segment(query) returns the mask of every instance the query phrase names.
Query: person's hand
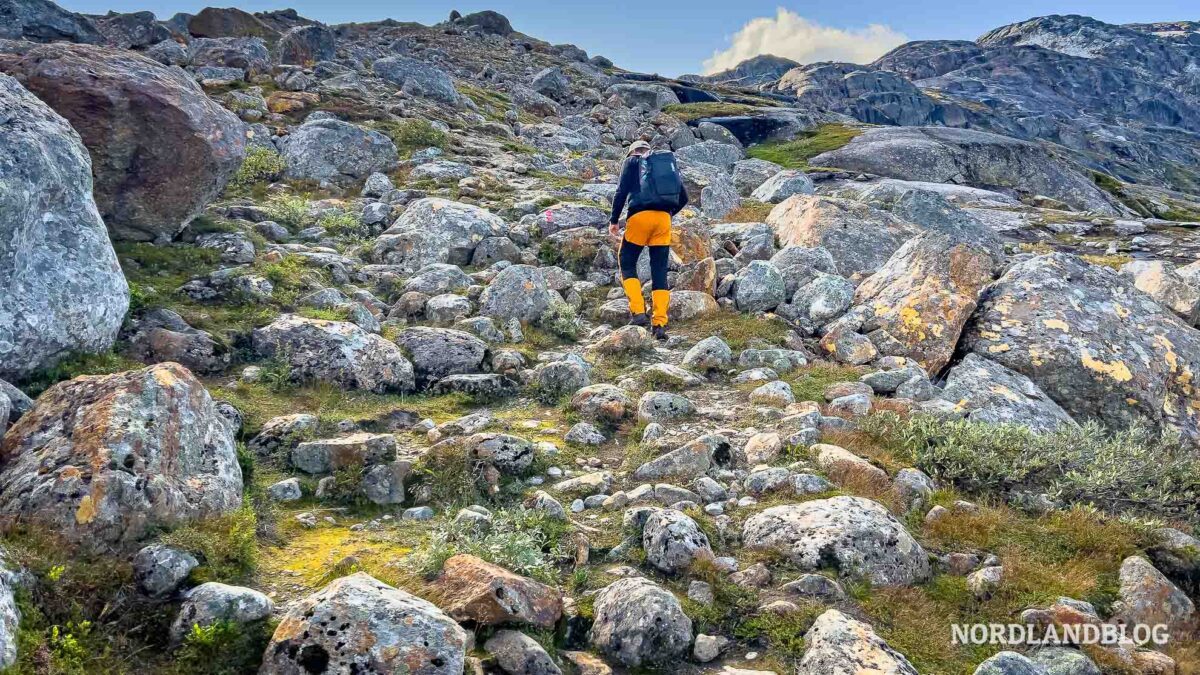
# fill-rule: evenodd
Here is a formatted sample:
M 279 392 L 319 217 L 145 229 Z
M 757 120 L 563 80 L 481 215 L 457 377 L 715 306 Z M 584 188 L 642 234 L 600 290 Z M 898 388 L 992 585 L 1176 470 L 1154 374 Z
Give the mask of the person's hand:
M 619 238 L 621 232 L 620 225 L 615 222 L 609 224 L 608 231 L 611 237 L 615 238 Z

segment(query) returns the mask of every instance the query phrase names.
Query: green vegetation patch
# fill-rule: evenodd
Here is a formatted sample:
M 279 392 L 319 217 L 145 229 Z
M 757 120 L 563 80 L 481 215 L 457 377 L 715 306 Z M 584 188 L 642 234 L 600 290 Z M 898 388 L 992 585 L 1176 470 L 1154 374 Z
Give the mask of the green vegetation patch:
M 723 311 L 716 314 L 684 322 L 673 323 L 672 327 L 680 333 L 685 334 L 698 340 L 714 335 L 721 338 L 736 352 L 751 347 L 761 346 L 778 347 L 791 331 L 787 323 L 777 318 L 767 320 L 739 312 Z
M 227 189 L 227 194 L 234 195 L 244 195 L 249 194 L 257 187 L 265 183 L 277 180 L 282 176 L 286 168 L 286 162 L 279 153 L 271 149 L 259 146 L 255 146 L 248 149 L 245 157 L 238 170 L 228 184 Z
M 854 138 L 862 133 L 863 129 L 837 124 L 825 124 L 806 131 L 793 140 L 780 142 L 769 142 L 753 146 L 747 149 L 747 156 L 774 162 L 786 168 L 809 169 L 808 160 L 822 153 L 836 150 L 846 145 Z
M 446 147 L 449 140 L 447 134 L 436 127 L 427 119 L 407 119 L 397 122 L 379 122 L 374 125 L 376 129 L 386 134 L 393 140 L 401 157 L 407 157 L 416 151 L 432 147 L 442 149 Z
M 751 115 L 762 112 L 764 108 L 750 105 L 724 102 L 697 102 L 689 103 L 670 104 L 664 107 L 663 112 L 673 116 L 685 123 L 704 118 L 734 116 Z

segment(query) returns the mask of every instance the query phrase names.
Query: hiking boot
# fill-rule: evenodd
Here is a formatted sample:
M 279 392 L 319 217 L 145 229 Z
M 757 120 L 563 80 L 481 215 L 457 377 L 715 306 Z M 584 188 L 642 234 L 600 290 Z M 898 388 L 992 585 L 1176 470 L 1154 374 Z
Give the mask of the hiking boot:
M 652 330 L 652 334 L 655 339 L 661 341 L 665 341 L 668 339 L 668 335 L 665 326 L 655 326 Z
M 634 326 L 649 327 L 650 323 L 648 315 L 644 312 L 642 313 L 633 315 L 633 316 L 628 325 Z

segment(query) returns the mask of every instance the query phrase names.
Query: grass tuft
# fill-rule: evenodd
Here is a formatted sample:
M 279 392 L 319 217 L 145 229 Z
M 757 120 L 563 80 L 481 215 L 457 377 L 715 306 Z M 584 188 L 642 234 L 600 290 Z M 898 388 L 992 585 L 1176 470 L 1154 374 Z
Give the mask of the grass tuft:
M 846 145 L 854 138 L 862 133 L 862 129 L 836 124 L 825 124 L 804 132 L 794 140 L 783 142 L 769 142 L 747 148 L 747 156 L 774 162 L 786 168 L 801 169 L 808 169 L 808 160 L 822 153 L 838 149 Z

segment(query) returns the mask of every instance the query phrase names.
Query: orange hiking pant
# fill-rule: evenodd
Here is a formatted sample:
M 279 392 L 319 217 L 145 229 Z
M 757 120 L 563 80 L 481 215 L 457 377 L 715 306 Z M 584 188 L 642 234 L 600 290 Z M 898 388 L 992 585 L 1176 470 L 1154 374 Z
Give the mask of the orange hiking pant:
M 671 236 L 671 215 L 662 211 L 642 211 L 628 217 L 619 255 L 624 290 L 629 301 L 631 313 L 635 315 L 645 313 L 646 309 L 641 285 L 637 273 L 637 262 L 644 248 L 649 248 L 651 268 L 653 313 L 651 323 L 655 326 L 665 326 L 668 320 L 667 316 L 670 296 L 667 280 L 667 273 Z

